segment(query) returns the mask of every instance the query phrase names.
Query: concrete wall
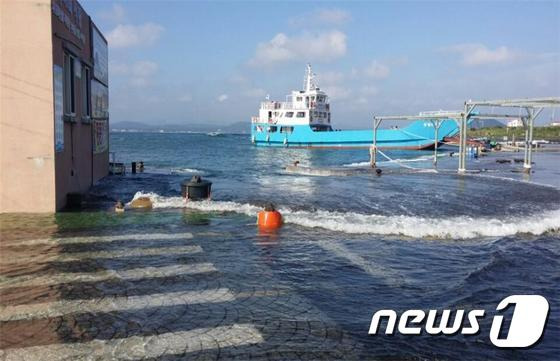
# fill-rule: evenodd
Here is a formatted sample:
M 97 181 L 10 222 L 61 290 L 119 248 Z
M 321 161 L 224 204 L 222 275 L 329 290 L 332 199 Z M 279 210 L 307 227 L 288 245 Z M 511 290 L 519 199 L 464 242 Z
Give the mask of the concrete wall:
M 51 212 L 56 210 L 55 193 L 54 115 L 53 97 L 51 11 L 51 3 L 47 0 L 24 1 L 2 0 L 0 4 L 0 186 L 0 212 Z
M 92 184 L 108 174 L 108 151 L 98 154 L 93 153 L 93 126 L 82 106 L 82 77 L 75 77 L 75 115 L 64 122 L 64 148 L 55 152 L 55 111 L 53 91 L 53 66 L 57 65 L 64 69 L 64 53 L 70 54 L 90 69 L 90 79 L 93 73 L 93 63 L 91 51 L 91 20 L 76 0 L 0 0 L 0 117 L 0 212 L 52 212 L 65 207 L 67 194 L 71 192 L 85 193 Z
M 75 97 L 76 105 L 75 117 L 72 122 L 64 122 L 64 146 L 63 150 L 55 153 L 56 159 L 56 208 L 59 209 L 65 206 L 67 193 L 74 192 L 82 193 L 87 191 L 93 182 L 92 171 L 92 127 L 91 122 L 84 119 L 85 112 L 82 106 L 82 90 L 81 83 L 84 79 L 75 77 L 76 91 Z M 57 16 L 52 16 L 52 23 L 53 35 L 52 39 L 53 49 L 53 63 L 62 67 L 64 62 L 64 52 L 68 53 L 79 59 L 81 63 L 91 65 L 91 52 L 89 18 L 82 8 L 81 24 L 77 23 L 75 17 L 61 0 L 51 0 L 75 24 L 83 35 L 82 40 L 69 30 L 67 25 Z M 71 2 L 77 6 L 77 2 Z

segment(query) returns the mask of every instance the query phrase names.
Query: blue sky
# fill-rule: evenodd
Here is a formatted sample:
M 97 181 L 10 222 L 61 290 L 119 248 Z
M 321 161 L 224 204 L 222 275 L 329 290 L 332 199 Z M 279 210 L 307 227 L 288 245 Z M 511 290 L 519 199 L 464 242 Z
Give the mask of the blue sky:
M 317 76 L 317 82 L 331 97 L 334 127 L 342 128 L 370 126 L 372 114 L 412 114 L 420 111 L 460 108 L 464 100 L 560 95 L 560 1 L 532 1 L 454 2 L 450 1 L 314 2 L 186 2 L 139 1 L 115 2 L 82 0 L 82 5 L 109 40 L 110 78 L 110 112 L 112 121 L 139 121 L 152 124 L 201 123 L 220 125 L 249 120 L 257 111 L 259 103 L 268 94 L 274 99 L 283 100 L 290 91 L 302 87 L 305 64 L 310 61 Z M 540 123 L 551 121 L 548 113 L 541 118 Z

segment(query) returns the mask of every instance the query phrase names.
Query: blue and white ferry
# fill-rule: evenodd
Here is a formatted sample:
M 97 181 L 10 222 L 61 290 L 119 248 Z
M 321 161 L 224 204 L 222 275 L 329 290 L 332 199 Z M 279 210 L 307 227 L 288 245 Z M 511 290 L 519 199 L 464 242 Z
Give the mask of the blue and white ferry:
M 334 130 L 331 125 L 331 116 L 329 99 L 326 93 L 316 86 L 311 68 L 308 63 L 304 84 L 304 90 L 298 91 L 292 91 L 285 102 L 267 100 L 261 103 L 258 117 L 252 117 L 251 136 L 252 143 L 258 146 L 315 147 L 370 147 L 373 143 L 373 130 Z M 382 129 L 377 130 L 377 148 L 396 149 L 426 149 L 433 148 L 435 144 L 435 131 L 432 123 L 428 120 L 417 120 L 402 128 Z M 447 120 L 442 122 L 438 132 L 438 147 L 445 137 L 451 137 L 458 133 L 457 124 L 452 120 Z

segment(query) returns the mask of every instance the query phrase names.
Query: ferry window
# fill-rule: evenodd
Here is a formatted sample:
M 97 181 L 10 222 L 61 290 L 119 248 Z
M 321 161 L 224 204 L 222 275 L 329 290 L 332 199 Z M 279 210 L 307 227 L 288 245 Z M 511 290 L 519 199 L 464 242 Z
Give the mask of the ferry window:
M 90 69 L 86 66 L 82 66 L 82 90 L 81 88 L 82 94 L 82 114 L 88 119 L 91 115 L 91 109 L 90 98 L 91 100 L 90 91 Z
M 286 112 L 286 117 L 291 118 L 293 117 L 294 113 L 295 112 Z
M 280 132 L 282 133 L 286 133 L 291 134 L 293 131 L 294 127 L 290 126 L 286 126 L 285 128 L 284 126 L 280 128 Z
M 296 101 L 302 101 L 302 97 L 296 97 Z
M 268 128 L 268 132 L 271 133 L 273 133 L 277 131 L 277 126 L 269 126 Z
M 332 128 L 329 126 L 321 125 L 317 125 L 310 128 L 315 132 L 321 132 L 332 131 Z
M 65 114 L 75 114 L 75 90 L 74 67 L 74 57 L 70 56 L 71 55 L 64 53 L 64 73 L 63 106 Z
M 295 115 L 299 118 L 304 118 L 305 116 L 305 112 L 297 112 L 297 115 Z

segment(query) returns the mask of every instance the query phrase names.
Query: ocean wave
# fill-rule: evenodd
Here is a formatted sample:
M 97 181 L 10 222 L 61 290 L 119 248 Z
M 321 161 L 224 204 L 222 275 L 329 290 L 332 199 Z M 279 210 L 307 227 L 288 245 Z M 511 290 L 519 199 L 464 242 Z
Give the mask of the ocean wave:
M 179 168 L 175 169 L 171 169 L 171 174 L 190 174 L 192 173 L 205 174 L 205 171 L 194 168 Z
M 312 228 L 320 228 L 333 231 L 355 234 L 393 235 L 418 238 L 465 239 L 480 237 L 502 237 L 521 233 L 537 235 L 552 231 L 560 231 L 560 209 L 522 216 L 500 218 L 460 216 L 445 218 L 430 218 L 417 216 L 364 214 L 353 212 L 343 212 L 323 210 L 308 211 L 304 210 L 294 210 L 284 207 L 278 209 L 283 214 L 284 222 Z M 154 208 L 187 208 L 210 212 L 233 212 L 255 217 L 262 207 L 252 204 L 229 201 L 212 201 L 186 202 L 180 197 L 166 197 L 153 193 L 137 192 L 133 198 L 148 197 L 152 200 Z
M 415 158 L 408 158 L 396 159 L 381 161 L 377 161 L 377 164 L 401 163 L 418 162 L 433 161 L 433 155 L 428 155 L 430 156 L 423 156 Z M 364 162 L 357 162 L 341 165 L 344 167 L 366 167 L 370 165 L 370 161 L 366 161 Z M 445 156 L 445 154 L 443 155 L 438 155 L 438 158 L 444 156 Z

